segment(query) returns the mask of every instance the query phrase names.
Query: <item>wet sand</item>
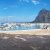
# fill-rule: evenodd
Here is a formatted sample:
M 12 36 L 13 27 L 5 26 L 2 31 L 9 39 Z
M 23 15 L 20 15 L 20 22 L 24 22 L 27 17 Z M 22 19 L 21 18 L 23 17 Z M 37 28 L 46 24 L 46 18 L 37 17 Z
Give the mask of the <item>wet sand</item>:
M 28 31 L 24 30 L 26 31 L 21 32 L 23 31 L 19 31 L 15 32 L 16 31 L 12 32 L 14 31 L 10 32 L 12 31 L 5 33 L 7 32 L 0 32 L 0 50 L 50 50 L 50 30 L 26 30 Z M 8 33 L 9 33 L 9 34 L 8 35 Z M 18 35 L 18 33 L 19 33 L 19 34 Z
M 14 35 L 10 34 L 6 34 L 2 33 L 1 35 L 0 33 L 0 50 L 50 50 L 50 35 L 30 35 L 18 34 L 12 34 Z

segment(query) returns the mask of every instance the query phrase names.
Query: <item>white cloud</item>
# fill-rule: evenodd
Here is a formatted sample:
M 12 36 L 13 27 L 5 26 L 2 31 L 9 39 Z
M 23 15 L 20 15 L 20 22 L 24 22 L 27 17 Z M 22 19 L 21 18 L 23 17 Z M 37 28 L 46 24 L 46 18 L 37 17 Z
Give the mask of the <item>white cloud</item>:
M 29 3 L 29 1 L 30 1 L 35 5 L 39 4 L 40 3 L 39 0 L 24 0 L 20 0 L 21 3 L 23 1 Z
M 0 22 L 9 22 L 16 21 L 16 17 L 17 16 L 3 16 L 5 17 L 1 16 L 0 17 Z M 13 20 L 14 18 L 15 20 Z
M 40 3 L 38 0 L 32 0 L 32 2 L 35 6 L 36 5 Z

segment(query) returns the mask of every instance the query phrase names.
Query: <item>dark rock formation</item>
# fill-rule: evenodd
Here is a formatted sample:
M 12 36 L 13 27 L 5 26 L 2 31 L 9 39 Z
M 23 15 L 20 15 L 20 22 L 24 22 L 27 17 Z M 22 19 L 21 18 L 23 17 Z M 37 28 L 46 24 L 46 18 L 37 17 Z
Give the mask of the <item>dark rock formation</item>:
M 47 9 L 42 9 L 39 13 L 35 20 L 34 19 L 33 23 L 50 23 L 50 11 L 46 10 Z

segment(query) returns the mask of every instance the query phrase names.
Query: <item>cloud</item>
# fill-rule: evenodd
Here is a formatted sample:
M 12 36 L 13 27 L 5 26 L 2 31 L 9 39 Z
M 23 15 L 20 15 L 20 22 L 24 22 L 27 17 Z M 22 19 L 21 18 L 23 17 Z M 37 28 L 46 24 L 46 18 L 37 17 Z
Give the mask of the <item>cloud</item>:
M 39 4 L 40 3 L 39 0 L 24 0 L 20 0 L 21 3 L 23 1 L 29 3 L 29 1 L 30 1 L 35 5 Z
M 12 22 L 16 21 L 16 17 L 17 16 L 3 16 L 5 17 L 1 16 L 0 17 L 0 22 Z M 15 20 L 13 20 L 14 18 Z
M 36 5 L 40 3 L 38 0 L 32 0 L 32 2 L 35 6 Z

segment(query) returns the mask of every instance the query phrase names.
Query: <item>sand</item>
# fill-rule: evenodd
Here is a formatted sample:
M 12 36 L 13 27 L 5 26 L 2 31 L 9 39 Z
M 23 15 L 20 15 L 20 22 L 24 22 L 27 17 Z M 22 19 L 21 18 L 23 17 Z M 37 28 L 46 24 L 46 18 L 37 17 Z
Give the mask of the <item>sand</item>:
M 0 34 L 0 50 L 50 50 L 50 36 L 48 35 L 26 35 L 20 34 L 22 35 L 17 34 L 13 35 L 15 34 L 11 35 L 13 34 L 9 35 L 11 34 Z
M 35 29 L 31 30 L 21 30 L 9 31 L 0 31 L 0 33 L 11 34 L 23 34 L 34 35 L 50 35 L 50 29 Z
M 43 29 L 40 29 L 36 30 L 38 29 L 34 30 L 22 30 L 18 31 L 20 30 L 12 31 L 0 31 L 0 50 L 50 50 L 50 30 L 48 29 L 49 30 L 45 29 L 41 30 Z

